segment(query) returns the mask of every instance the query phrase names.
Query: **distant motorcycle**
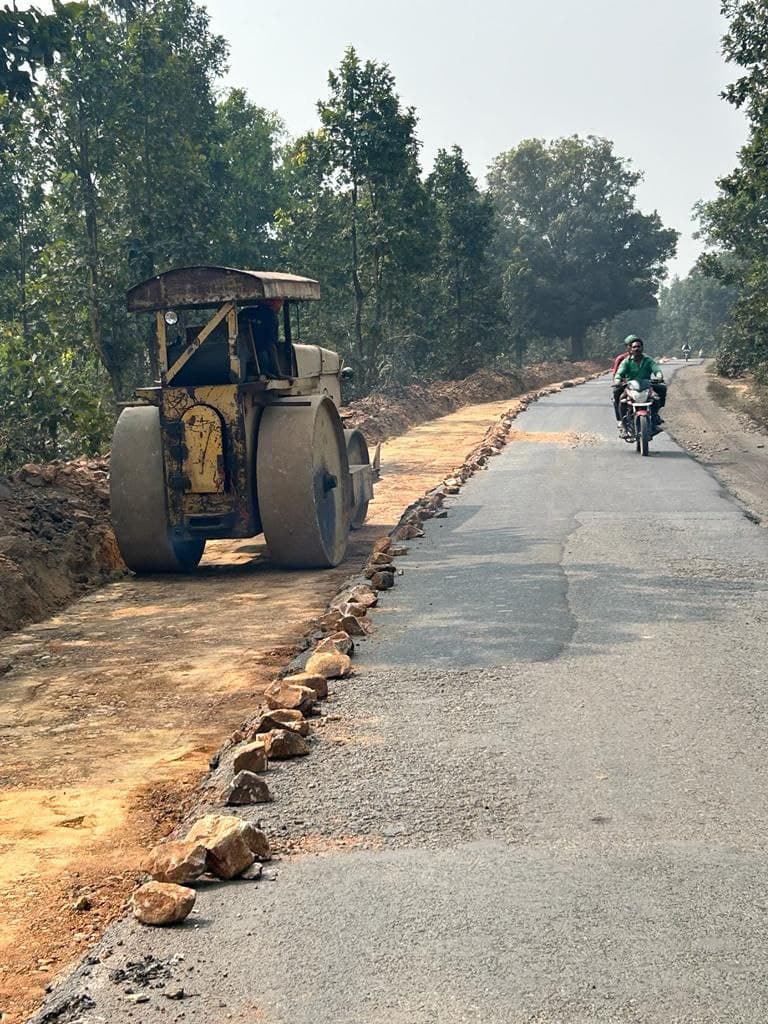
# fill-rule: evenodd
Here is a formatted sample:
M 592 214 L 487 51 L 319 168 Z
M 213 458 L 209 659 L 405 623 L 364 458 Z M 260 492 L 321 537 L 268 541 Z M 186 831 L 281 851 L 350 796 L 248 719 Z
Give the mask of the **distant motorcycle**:
M 654 421 L 654 403 L 659 397 L 653 388 L 653 382 L 649 380 L 629 380 L 620 398 L 620 409 L 622 422 L 624 427 L 623 438 L 627 443 L 635 443 L 637 452 L 644 456 L 648 456 L 650 440 L 660 430 Z M 659 375 L 658 380 L 663 381 Z

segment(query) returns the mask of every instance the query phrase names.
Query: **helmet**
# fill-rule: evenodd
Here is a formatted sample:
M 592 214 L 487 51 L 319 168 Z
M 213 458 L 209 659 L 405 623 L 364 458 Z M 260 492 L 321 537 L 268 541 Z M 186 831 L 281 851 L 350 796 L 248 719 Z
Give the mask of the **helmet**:
M 639 336 L 632 334 L 628 334 L 624 340 L 624 344 L 628 347 L 634 342 L 638 341 L 642 342 L 642 340 Z

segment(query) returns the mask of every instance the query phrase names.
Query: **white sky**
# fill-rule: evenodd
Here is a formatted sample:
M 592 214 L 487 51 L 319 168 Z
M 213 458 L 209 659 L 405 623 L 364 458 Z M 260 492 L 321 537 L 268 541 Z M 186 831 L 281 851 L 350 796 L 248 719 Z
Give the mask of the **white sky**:
M 231 48 L 229 85 L 244 87 L 253 101 L 279 113 L 291 135 L 316 127 L 315 101 L 327 95 L 327 71 L 339 64 L 346 46 L 354 45 L 361 57 L 388 63 L 403 103 L 417 108 L 423 163 L 428 169 L 438 148 L 459 144 L 481 183 L 492 158 L 527 137 L 553 138 L 572 134 L 604 136 L 614 141 L 616 151 L 645 173 L 638 200 L 643 211 L 658 210 L 665 224 L 680 230 L 679 256 L 670 266 L 671 272 L 686 275 L 702 246 L 692 238 L 691 206 L 715 194 L 714 180 L 734 167 L 745 133 L 743 118 L 719 97 L 719 92 L 737 73 L 720 56 L 720 38 L 726 25 L 719 15 L 719 0 L 448 0 L 388 0 L 377 5 L 360 0 L 292 0 L 280 5 L 252 0 L 205 0 L 214 30 L 227 38 Z

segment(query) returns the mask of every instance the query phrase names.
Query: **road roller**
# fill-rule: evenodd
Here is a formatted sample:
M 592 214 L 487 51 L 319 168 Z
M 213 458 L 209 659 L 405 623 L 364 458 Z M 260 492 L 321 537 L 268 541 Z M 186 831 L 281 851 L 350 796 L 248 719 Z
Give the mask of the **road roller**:
M 372 463 L 364 435 L 358 430 L 345 430 L 339 413 L 342 379 L 349 375 L 335 351 L 300 342 L 300 304 L 321 298 L 318 281 L 294 275 L 211 266 L 172 269 L 137 285 L 127 293 L 127 310 L 154 316 L 152 364 L 159 378 L 153 386 L 136 389 L 135 400 L 123 407 L 114 431 L 110 471 L 111 511 L 117 542 L 126 565 L 136 573 L 189 572 L 199 564 L 207 539 L 255 537 L 263 532 L 271 563 L 292 568 L 328 568 L 344 559 L 350 530 L 363 526 L 379 470 L 377 453 Z

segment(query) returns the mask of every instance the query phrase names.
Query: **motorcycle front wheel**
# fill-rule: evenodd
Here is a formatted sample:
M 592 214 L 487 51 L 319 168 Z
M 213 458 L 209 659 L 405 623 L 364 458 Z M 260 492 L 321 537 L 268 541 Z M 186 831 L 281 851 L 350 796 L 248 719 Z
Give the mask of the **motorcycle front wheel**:
M 649 416 L 640 417 L 638 444 L 638 449 L 644 457 L 649 455 L 649 445 L 651 428 Z

